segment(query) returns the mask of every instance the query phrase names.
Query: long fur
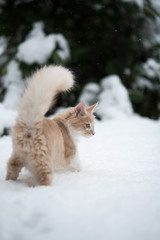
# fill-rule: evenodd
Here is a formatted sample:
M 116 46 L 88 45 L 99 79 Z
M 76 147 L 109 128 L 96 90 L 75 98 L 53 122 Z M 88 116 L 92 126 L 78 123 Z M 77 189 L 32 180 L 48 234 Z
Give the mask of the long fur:
M 56 66 L 50 65 L 52 66 L 45 66 L 36 72 L 28 79 L 27 86 L 26 88 L 19 107 L 19 115 L 18 120 L 26 124 L 26 126 L 33 127 L 34 124 L 41 121 L 44 117 L 45 114 L 49 109 L 53 103 L 53 101 L 57 93 L 61 92 L 66 91 L 73 87 L 74 82 L 72 73 L 67 69 L 61 66 Z

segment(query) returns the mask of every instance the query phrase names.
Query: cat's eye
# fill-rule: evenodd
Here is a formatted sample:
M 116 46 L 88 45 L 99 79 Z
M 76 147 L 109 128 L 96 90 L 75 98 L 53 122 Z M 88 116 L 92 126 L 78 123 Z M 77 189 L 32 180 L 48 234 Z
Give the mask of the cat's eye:
M 90 124 L 86 124 L 86 129 L 90 129 L 91 128 Z

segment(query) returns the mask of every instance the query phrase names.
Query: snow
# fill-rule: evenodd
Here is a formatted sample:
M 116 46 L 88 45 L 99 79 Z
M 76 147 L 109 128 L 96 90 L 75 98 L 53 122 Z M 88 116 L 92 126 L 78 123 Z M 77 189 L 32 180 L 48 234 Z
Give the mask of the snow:
M 0 163 L 0 175 L 0 240 L 26 240 L 30 239 L 41 240 L 48 239 L 62 240 L 74 239 L 79 240 L 88 239 L 97 240 L 101 239 L 114 240 L 139 240 L 143 239 L 148 240 L 160 240 L 160 164 L 160 151 L 159 144 L 160 122 L 133 116 L 135 117 L 115 120 L 109 120 L 101 122 L 96 122 L 96 132 L 95 136 L 89 139 L 81 139 L 79 146 L 79 151 L 82 164 L 82 171 L 77 173 L 61 171 L 55 173 L 52 186 L 48 187 L 34 186 L 30 174 L 23 170 L 17 182 L 4 180 L 6 172 L 6 163 L 12 151 L 11 137 L 4 137 L 0 139 Z
M 19 45 L 18 50 L 16 57 L 20 60 L 23 61 L 28 64 L 38 63 L 39 64 L 43 64 L 47 61 L 58 44 L 59 48 L 61 49 L 57 50 L 57 54 L 61 57 L 61 59 L 65 61 L 66 60 L 70 57 L 70 53 L 69 48 L 67 41 L 62 34 L 50 34 L 46 36 L 43 30 L 44 26 L 43 22 L 37 22 L 33 24 L 33 28 L 29 34 L 24 42 Z
M 6 37 L 2 36 L 0 38 L 0 54 L 1 56 L 4 52 L 7 46 L 7 41 Z
M 138 76 L 136 80 L 133 84 L 133 89 L 143 89 L 147 88 L 148 89 L 153 90 L 153 84 L 147 79 L 143 77 Z
M 99 117 L 104 120 L 105 119 L 120 118 L 124 118 L 130 116 L 132 116 L 133 112 L 131 103 L 129 98 L 127 89 L 125 87 L 122 83 L 120 78 L 116 75 L 110 75 L 105 77 L 100 81 L 100 85 L 99 85 L 95 83 L 90 83 L 86 84 L 79 98 L 79 102 L 83 100 L 86 104 L 86 106 L 89 106 L 98 102 L 98 106 L 96 111 Z
M 155 8 L 159 8 L 160 10 L 160 1 L 158 0 L 151 0 L 152 6 L 153 4 Z
M 149 78 L 154 78 L 158 77 L 159 80 L 160 78 L 160 62 L 158 62 L 154 59 L 150 58 L 143 64 L 143 70 L 145 75 Z
M 5 4 L 5 0 L 0 0 L 0 5 L 1 5 Z
M 11 129 L 11 127 L 15 124 L 15 120 L 17 115 L 17 112 L 13 110 L 6 109 L 5 107 L 1 102 L 0 105 L 0 136 L 2 135 L 5 128 L 7 129 Z
M 152 49 L 153 47 L 157 48 L 155 47 L 160 44 L 160 18 L 159 14 L 160 10 L 160 1 L 158 0 L 151 0 L 150 2 L 153 9 L 155 9 L 155 13 L 156 12 L 158 13 L 154 15 L 154 21 L 151 17 L 150 19 L 148 18 L 146 23 L 145 26 L 145 32 L 147 37 L 144 40 L 143 38 L 143 43 L 146 48 L 148 48 L 148 50 Z
M 9 64 L 8 63 L 7 74 L 2 77 L 2 81 L 5 88 L 7 88 L 7 91 L 4 98 L 3 103 L 6 108 L 10 109 L 17 110 L 20 99 L 24 88 L 24 81 L 22 81 L 22 74 L 20 70 L 19 71 L 18 63 L 14 60 L 12 60 Z
M 97 111 L 98 115 L 103 119 L 118 118 L 122 118 L 126 117 L 131 116 L 133 112 L 130 100 L 129 99 L 128 92 L 124 85 L 122 83 L 118 75 L 111 75 L 106 77 L 101 80 L 101 88 L 102 90 L 99 96 L 99 103 Z
M 97 102 L 98 100 L 98 95 L 100 91 L 100 86 L 97 84 L 92 82 L 90 83 L 89 83 L 85 85 L 83 90 L 79 98 L 79 102 L 84 101 L 87 107 L 88 106 L 89 106 Z

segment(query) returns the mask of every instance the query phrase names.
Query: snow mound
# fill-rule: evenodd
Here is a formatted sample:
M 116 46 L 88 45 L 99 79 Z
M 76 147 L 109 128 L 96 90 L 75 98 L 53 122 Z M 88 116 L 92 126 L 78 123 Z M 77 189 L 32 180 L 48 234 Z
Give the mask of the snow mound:
M 24 83 L 22 80 L 22 76 L 21 72 L 18 67 L 18 63 L 14 60 L 10 62 L 8 66 L 7 73 L 4 77 L 3 75 L 2 81 L 5 88 L 6 86 L 7 90 L 7 91 L 4 98 L 3 103 L 5 107 L 11 109 L 16 110 L 18 106 L 21 96 L 22 93 L 24 88 Z
M 17 112 L 13 110 L 6 109 L 4 105 L 1 102 L 0 104 L 0 117 L 1 115 L 0 120 L 0 135 L 2 135 L 5 128 L 6 129 L 11 129 L 11 127 L 15 124 L 15 120 L 17 115 Z
M 70 57 L 70 53 L 67 41 L 66 40 L 62 34 L 49 34 L 47 37 L 43 31 L 44 25 L 42 22 L 37 22 L 33 24 L 33 28 L 27 37 L 27 38 L 24 42 L 20 44 L 18 48 L 18 52 L 16 56 L 19 60 L 23 61 L 28 64 L 38 63 L 39 64 L 44 64 L 48 59 L 51 55 L 54 49 L 55 49 L 57 45 L 57 43 L 61 50 L 57 50 L 57 54 L 61 57 L 62 60 L 66 60 Z
M 99 96 L 99 103 L 97 111 L 98 115 L 103 119 L 118 118 L 130 116 L 133 114 L 132 106 L 128 96 L 128 92 L 124 85 L 121 82 L 120 78 L 116 75 L 111 75 L 107 77 L 106 77 L 101 80 L 101 85 L 102 91 Z
M 98 84 L 94 83 L 89 83 L 87 84 L 86 84 L 79 98 L 79 101 L 84 101 L 86 104 L 86 106 L 89 106 L 97 102 L 98 100 L 98 95 L 100 91 L 100 86 Z

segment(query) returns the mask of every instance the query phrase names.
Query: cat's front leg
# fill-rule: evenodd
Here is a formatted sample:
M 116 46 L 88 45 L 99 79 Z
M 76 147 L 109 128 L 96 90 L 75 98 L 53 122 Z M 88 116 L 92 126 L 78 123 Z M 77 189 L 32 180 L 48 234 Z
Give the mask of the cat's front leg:
M 69 163 L 68 168 L 70 171 L 77 172 L 81 171 L 81 164 L 78 154 L 78 153 L 77 151 L 73 159 L 71 160 L 70 161 L 70 165 Z

